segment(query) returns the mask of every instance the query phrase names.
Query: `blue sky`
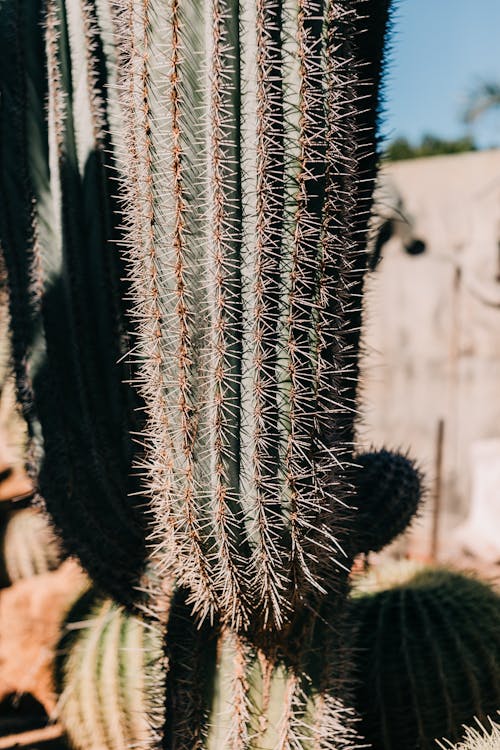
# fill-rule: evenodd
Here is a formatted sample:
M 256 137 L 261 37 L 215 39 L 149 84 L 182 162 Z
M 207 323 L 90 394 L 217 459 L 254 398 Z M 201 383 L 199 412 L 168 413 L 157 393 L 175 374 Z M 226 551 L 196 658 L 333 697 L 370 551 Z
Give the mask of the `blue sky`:
M 416 140 L 426 131 L 444 137 L 459 137 L 467 132 L 460 119 L 467 93 L 482 80 L 500 80 L 500 0 L 399 0 L 395 18 L 392 57 L 387 85 L 387 101 L 384 131 L 390 139 L 402 134 Z M 480 146 L 500 145 L 500 111 L 486 117 L 474 127 L 473 132 Z

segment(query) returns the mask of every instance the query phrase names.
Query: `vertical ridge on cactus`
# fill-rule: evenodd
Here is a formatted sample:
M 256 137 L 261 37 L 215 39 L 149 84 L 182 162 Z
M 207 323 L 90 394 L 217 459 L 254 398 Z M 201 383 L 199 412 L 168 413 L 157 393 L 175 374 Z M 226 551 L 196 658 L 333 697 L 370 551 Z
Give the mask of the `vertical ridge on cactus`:
M 492 587 L 469 576 L 439 568 L 435 569 L 406 562 L 380 571 L 376 569 L 355 586 L 346 622 L 352 634 L 352 656 L 358 680 L 353 703 L 361 718 L 360 730 L 375 750 L 428 749 L 436 747 L 436 738 L 446 737 L 455 743 L 462 735 L 464 726 L 476 717 L 482 721 L 495 712 L 500 704 L 500 596 Z M 476 627 L 481 621 L 481 633 Z
M 345 508 L 353 494 L 350 479 L 354 429 L 360 296 L 366 255 L 365 241 L 376 160 L 376 116 L 388 7 L 368 0 L 286 0 L 262 0 L 242 9 L 227 0 L 174 0 L 168 8 L 156 1 L 115 0 L 122 69 L 119 90 L 125 117 L 126 148 L 122 154 L 127 224 L 125 241 L 137 338 L 133 351 L 140 365 L 137 384 L 146 404 L 145 456 L 140 468 L 152 501 L 155 522 L 154 543 L 166 569 L 175 571 L 192 592 L 192 603 L 202 619 L 216 615 L 244 630 L 256 616 L 266 628 L 283 628 L 295 606 L 337 588 L 344 564 Z

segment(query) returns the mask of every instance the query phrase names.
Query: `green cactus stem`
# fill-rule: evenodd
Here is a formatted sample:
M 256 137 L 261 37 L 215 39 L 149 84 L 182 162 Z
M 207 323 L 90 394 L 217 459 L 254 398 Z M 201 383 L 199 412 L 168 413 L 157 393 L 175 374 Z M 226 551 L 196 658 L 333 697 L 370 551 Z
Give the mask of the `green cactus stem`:
M 191 602 L 201 618 L 219 613 L 224 620 L 244 630 L 259 617 L 263 628 L 282 628 L 303 600 L 343 587 L 345 510 L 353 492 L 348 476 L 352 455 L 362 283 L 366 264 L 366 233 L 377 160 L 376 131 L 380 82 L 389 3 L 369 0 L 257 0 L 239 5 L 227 0 L 175 0 L 168 6 L 158 0 L 118 0 L 121 96 L 126 147 L 122 155 L 128 232 L 125 241 L 137 333 L 138 385 L 147 409 L 145 487 L 151 495 L 155 520 L 154 539 L 164 563 L 192 592 Z
M 130 472 L 135 451 L 132 434 L 139 428 L 138 400 L 128 383 L 132 370 L 123 357 L 130 347 L 125 320 L 127 287 L 118 250 L 120 215 L 113 171 L 115 160 L 109 132 L 112 125 L 116 136 L 118 120 L 106 88 L 115 78 L 110 10 L 104 0 L 1 0 L 0 5 L 0 181 L 0 238 L 8 279 L 13 356 L 18 392 L 31 437 L 30 468 L 35 486 L 66 545 L 100 583 L 122 601 L 131 599 L 143 569 L 146 526 L 143 502 Z
M 1 561 L 0 565 L 5 571 L 6 577 L 9 583 L 14 583 L 19 580 L 54 570 L 61 564 L 62 554 L 60 546 L 47 521 L 39 511 L 27 508 L 9 513 L 2 532 L 0 557 Z
M 351 599 L 347 626 L 353 634 L 352 651 L 358 677 L 353 704 L 361 717 L 360 732 L 375 750 L 425 750 L 436 747 L 436 738 L 446 737 L 454 743 L 461 738 L 464 724 L 471 724 L 476 716 L 481 721 L 494 714 L 500 705 L 500 595 L 487 584 L 461 573 L 404 563 L 389 567 L 387 571 L 377 569 L 361 582 Z

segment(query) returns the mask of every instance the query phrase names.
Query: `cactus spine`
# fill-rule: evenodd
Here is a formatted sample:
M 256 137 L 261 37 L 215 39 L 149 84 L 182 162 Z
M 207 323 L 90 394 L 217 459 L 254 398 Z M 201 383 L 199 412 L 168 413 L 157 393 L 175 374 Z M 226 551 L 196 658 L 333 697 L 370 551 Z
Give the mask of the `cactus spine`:
M 192 603 L 202 617 L 218 612 L 234 626 L 246 628 L 259 617 L 262 627 L 283 627 L 295 606 L 306 598 L 335 589 L 341 574 L 345 530 L 344 507 L 353 492 L 348 477 L 352 449 L 359 320 L 367 224 L 376 159 L 375 124 L 388 4 L 361 0 L 260 0 L 240 6 L 226 0 L 175 0 L 169 7 L 155 0 L 140 3 L 117 1 L 122 75 L 120 85 L 127 144 L 122 160 L 126 188 L 125 214 L 129 219 L 126 241 L 137 333 L 136 353 L 140 360 L 139 384 L 147 409 L 145 473 L 155 515 L 155 538 L 167 569 L 173 569 L 193 592 Z
M 354 704 L 361 718 L 360 731 L 375 750 L 425 750 L 436 747 L 435 739 L 443 737 L 455 742 L 460 738 L 464 724 L 470 724 L 475 717 L 484 721 L 488 714 L 493 715 L 500 704 L 500 597 L 490 586 L 465 575 L 441 569 L 420 568 L 408 564 L 390 569 L 388 576 L 375 570 L 363 587 L 352 599 L 347 624 L 355 634 L 352 645 L 359 681 L 355 694 Z
M 490 719 L 483 727 L 479 722 L 479 727 L 467 727 L 465 731 L 465 737 L 459 744 L 453 745 L 447 742 L 446 744 L 438 743 L 442 750 L 450 749 L 455 750 L 500 750 L 500 725 L 494 722 Z

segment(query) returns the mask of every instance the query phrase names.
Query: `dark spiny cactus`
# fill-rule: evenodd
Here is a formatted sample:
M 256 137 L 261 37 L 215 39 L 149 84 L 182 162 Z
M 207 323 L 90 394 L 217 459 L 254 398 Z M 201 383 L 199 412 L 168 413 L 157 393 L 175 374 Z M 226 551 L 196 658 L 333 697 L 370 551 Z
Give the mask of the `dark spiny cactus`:
M 353 482 L 356 490 L 355 501 L 356 511 L 353 515 L 353 542 L 356 552 L 378 552 L 406 529 L 416 514 L 421 504 L 423 495 L 422 476 L 414 462 L 404 455 L 382 450 L 357 455 L 355 460 L 357 467 Z
M 361 718 L 360 731 L 375 750 L 429 750 L 436 747 L 436 739 L 445 737 L 456 742 L 463 733 L 463 724 L 471 724 L 475 717 L 484 720 L 488 714 L 493 715 L 500 705 L 500 596 L 488 585 L 463 574 L 441 569 L 427 568 L 406 563 L 389 569 L 388 573 L 375 569 L 351 599 L 347 626 L 354 634 L 352 645 L 358 679 L 354 703 Z
M 40 512 L 27 508 L 10 513 L 2 532 L 0 558 L 1 557 L 0 567 L 5 570 L 7 580 L 12 583 L 25 578 L 55 570 L 60 564 L 62 557 L 60 546 L 47 521 Z
M 114 156 L 108 128 L 117 122 L 106 88 L 114 77 L 109 8 L 104 0 L 65 3 L 61 0 L 2 0 L 0 7 L 0 190 L 0 239 L 8 275 L 13 354 L 18 390 L 31 435 L 31 472 L 38 489 L 69 551 L 77 554 L 96 580 L 123 601 L 134 596 L 132 586 L 140 580 L 144 554 L 145 523 L 140 499 L 129 496 L 136 484 L 129 478 L 134 451 L 132 434 L 137 428 L 137 401 L 129 385 L 130 367 L 122 360 L 130 345 L 125 334 L 124 273 L 117 249 L 119 216 L 116 199 L 117 185 L 113 177 Z
M 125 189 L 126 243 L 137 333 L 136 353 L 140 366 L 139 386 L 147 408 L 145 484 L 151 495 L 155 520 L 154 538 L 164 565 L 193 591 L 191 602 L 202 618 L 219 612 L 224 619 L 244 629 L 259 616 L 262 626 L 281 628 L 305 598 L 340 588 L 346 527 L 343 510 L 353 494 L 348 476 L 352 456 L 362 283 L 366 262 L 365 242 L 376 163 L 376 122 L 383 47 L 389 3 L 366 0 L 289 0 L 259 0 L 238 5 L 226 0 L 176 0 L 168 8 L 158 0 L 137 3 L 119 0 L 120 88 L 125 117 L 126 148 L 122 156 Z M 205 29 L 196 21 L 204 15 Z

